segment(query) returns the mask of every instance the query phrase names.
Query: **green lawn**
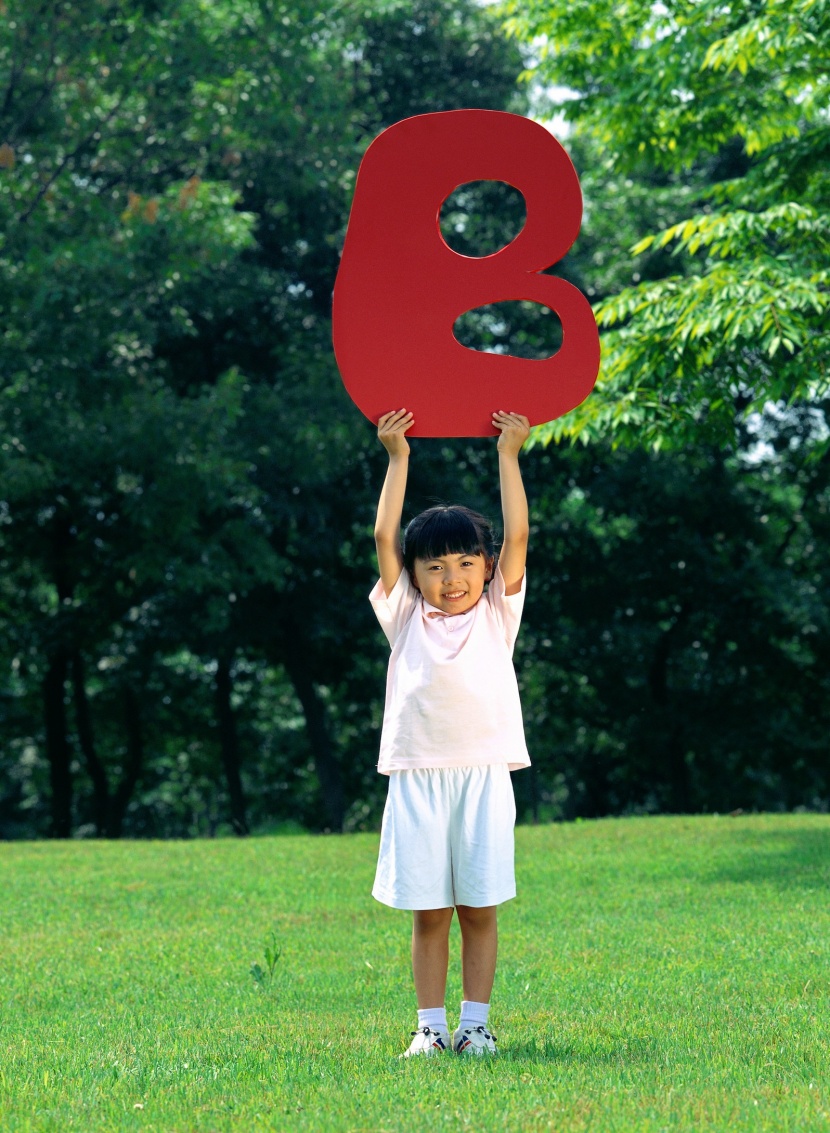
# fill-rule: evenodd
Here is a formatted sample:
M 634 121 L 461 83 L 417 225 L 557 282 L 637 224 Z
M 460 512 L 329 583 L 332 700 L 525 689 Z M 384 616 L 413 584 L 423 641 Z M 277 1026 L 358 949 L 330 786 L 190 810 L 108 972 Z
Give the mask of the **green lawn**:
M 397 1059 L 415 1024 L 408 963 L 408 914 L 382 908 L 369 897 L 378 838 L 293 836 L 179 843 L 0 844 L 0 1130 L 31 1130 L 392 1130 L 442 1128 L 591 1130 L 830 1130 L 830 818 L 786 816 L 625 819 L 517 830 L 519 897 L 501 912 L 501 957 L 491 1021 L 503 1052 L 496 1060 Z M 257 986 L 250 965 L 267 967 L 264 952 L 273 930 L 282 950 L 272 982 Z M 453 1020 L 460 996 L 457 966 L 451 975 L 448 1005 Z

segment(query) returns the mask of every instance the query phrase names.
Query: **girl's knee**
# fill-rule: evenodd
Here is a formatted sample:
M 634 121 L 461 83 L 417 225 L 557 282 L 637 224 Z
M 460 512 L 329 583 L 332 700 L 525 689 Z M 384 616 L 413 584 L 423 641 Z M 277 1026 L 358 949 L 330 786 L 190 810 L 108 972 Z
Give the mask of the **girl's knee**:
M 476 907 L 459 905 L 456 910 L 462 930 L 466 927 L 474 930 L 488 928 L 495 925 L 497 920 L 497 906 Z
M 442 931 L 448 931 L 453 912 L 452 907 L 443 909 L 417 910 L 413 911 L 413 926 L 416 933 L 423 934 Z

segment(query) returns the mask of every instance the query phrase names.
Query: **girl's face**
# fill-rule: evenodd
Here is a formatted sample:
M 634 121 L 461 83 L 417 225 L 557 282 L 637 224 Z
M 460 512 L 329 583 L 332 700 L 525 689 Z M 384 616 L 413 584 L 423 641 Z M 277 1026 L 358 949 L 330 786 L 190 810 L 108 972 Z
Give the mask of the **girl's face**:
M 451 554 L 435 559 L 415 559 L 413 583 L 428 603 L 437 609 L 449 615 L 465 613 L 473 607 L 481 598 L 485 584 L 492 576 L 494 560 L 485 558 L 481 553 L 473 554 Z

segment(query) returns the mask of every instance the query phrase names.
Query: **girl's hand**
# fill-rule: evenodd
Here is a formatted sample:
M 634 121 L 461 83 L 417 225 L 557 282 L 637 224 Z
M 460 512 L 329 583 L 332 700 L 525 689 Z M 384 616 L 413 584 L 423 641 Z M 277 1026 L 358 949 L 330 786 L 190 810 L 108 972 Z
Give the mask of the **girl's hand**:
M 529 436 L 530 427 L 528 418 L 519 414 L 500 411 L 493 414 L 493 426 L 501 431 L 496 448 L 501 453 L 518 456 L 522 446 Z
M 390 456 L 404 456 L 409 454 L 410 448 L 405 433 L 414 424 L 413 414 L 402 409 L 382 415 L 378 423 L 378 437 Z

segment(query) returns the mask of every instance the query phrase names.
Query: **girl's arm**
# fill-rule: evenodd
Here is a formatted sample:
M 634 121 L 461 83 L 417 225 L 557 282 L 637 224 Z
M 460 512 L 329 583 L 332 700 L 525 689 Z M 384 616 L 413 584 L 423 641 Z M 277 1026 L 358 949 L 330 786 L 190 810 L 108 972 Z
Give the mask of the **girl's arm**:
M 499 563 L 506 589 L 505 594 L 510 595 L 519 593 L 524 575 L 529 532 L 528 506 L 518 459 L 521 448 L 529 433 L 530 426 L 527 418 L 518 414 L 501 411 L 493 414 L 493 425 L 502 432 L 497 442 L 504 534 Z
M 391 594 L 403 567 L 403 557 L 400 539 L 400 531 L 408 468 L 408 461 L 410 449 L 405 433 L 413 423 L 413 415 L 402 409 L 380 416 L 377 435 L 389 454 L 389 465 L 379 501 L 374 533 L 379 571 L 383 587 L 387 597 Z

